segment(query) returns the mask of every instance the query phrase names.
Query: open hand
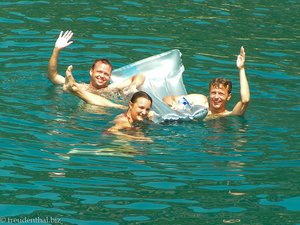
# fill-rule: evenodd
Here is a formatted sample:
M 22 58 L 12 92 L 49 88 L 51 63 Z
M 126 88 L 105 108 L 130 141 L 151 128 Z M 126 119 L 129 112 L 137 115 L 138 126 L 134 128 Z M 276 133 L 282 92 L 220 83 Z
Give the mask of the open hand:
M 240 53 L 237 58 L 236 64 L 238 68 L 238 69 L 242 69 L 244 68 L 245 60 L 246 56 L 245 51 L 243 47 L 243 45 L 240 50 Z
M 74 42 L 69 40 L 72 38 L 73 34 L 73 32 L 71 31 L 66 31 L 64 34 L 63 31 L 61 31 L 59 36 L 57 40 L 56 39 L 55 48 L 62 49 L 68 46 Z

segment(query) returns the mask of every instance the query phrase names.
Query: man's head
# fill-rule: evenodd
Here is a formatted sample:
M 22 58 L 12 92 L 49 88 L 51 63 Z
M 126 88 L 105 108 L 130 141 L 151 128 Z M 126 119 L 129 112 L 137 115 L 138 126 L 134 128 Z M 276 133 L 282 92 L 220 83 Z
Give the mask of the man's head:
M 130 101 L 129 106 L 129 112 L 131 115 L 132 120 L 137 122 L 138 121 L 142 121 L 146 118 L 147 118 L 151 108 L 152 104 L 152 99 L 147 93 L 142 91 L 139 91 L 134 94 L 133 95 Z
M 210 82 L 209 87 L 209 93 L 210 97 L 209 102 L 209 107 L 213 114 L 214 113 L 221 113 L 225 111 L 226 111 L 226 103 L 230 100 L 231 96 L 232 86 L 232 82 L 224 78 L 215 78 Z
M 112 71 L 112 66 L 108 59 L 96 59 L 93 64 L 90 70 L 90 83 L 94 88 L 99 89 L 107 87 L 109 83 Z

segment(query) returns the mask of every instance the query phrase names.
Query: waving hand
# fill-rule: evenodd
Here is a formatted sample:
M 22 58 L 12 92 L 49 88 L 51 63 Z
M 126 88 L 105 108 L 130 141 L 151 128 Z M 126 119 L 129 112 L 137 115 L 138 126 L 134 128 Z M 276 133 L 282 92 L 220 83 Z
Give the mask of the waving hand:
M 73 32 L 71 31 L 66 31 L 64 34 L 63 31 L 61 31 L 59 36 L 57 40 L 56 39 L 55 48 L 61 49 L 60 50 L 68 46 L 74 42 L 72 40 L 71 42 L 72 35 L 73 37 Z

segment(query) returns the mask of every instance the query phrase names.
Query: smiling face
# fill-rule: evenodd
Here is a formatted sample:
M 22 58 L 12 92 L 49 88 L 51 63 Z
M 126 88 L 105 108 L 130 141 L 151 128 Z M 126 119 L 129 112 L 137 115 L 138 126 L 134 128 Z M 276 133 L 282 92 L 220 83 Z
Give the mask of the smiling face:
M 108 64 L 107 64 L 100 61 L 96 63 L 90 71 L 90 77 L 91 75 L 90 83 L 94 88 L 99 89 L 107 87 L 109 83 L 111 75 L 112 69 L 112 67 Z
M 140 122 L 147 118 L 151 108 L 152 103 L 151 100 L 148 99 L 144 97 L 139 97 L 134 101 L 136 102 L 130 102 L 129 104 L 129 108 L 130 116 L 133 122 Z
M 231 96 L 231 95 L 228 90 L 228 88 L 221 84 L 217 85 L 219 86 L 213 85 L 210 88 L 210 95 L 209 104 L 209 108 L 212 113 L 222 113 L 226 111 L 226 105 L 229 100 L 230 100 Z
M 228 80 L 224 78 L 213 78 L 209 84 L 210 95 L 209 102 L 209 109 L 210 113 L 215 114 L 217 114 L 226 112 L 226 105 L 229 100 L 230 100 L 231 96 L 232 85 L 231 81 Z

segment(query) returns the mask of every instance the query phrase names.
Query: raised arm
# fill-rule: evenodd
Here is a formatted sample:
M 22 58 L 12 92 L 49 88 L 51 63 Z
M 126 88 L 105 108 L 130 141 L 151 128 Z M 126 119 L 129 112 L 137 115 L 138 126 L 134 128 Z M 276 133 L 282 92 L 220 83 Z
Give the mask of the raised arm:
M 240 53 L 237 58 L 236 64 L 238 69 L 239 69 L 240 85 L 240 93 L 241 99 L 235 106 L 231 113 L 232 115 L 236 115 L 241 116 L 245 114 L 248 105 L 250 101 L 250 91 L 248 81 L 246 76 L 245 69 L 244 64 L 245 66 L 245 60 L 246 56 L 245 51 L 243 47 L 241 47 L 240 52 Z
M 54 84 L 64 84 L 65 82 L 65 78 L 62 76 L 58 74 L 58 68 L 57 70 L 58 64 L 58 58 L 61 50 L 73 43 L 73 41 L 70 41 L 73 35 L 73 32 L 71 31 L 66 31 L 64 34 L 62 30 L 57 40 L 56 41 L 55 46 L 54 48 L 48 64 L 48 79 Z
M 80 86 L 75 80 L 72 74 L 72 66 L 69 66 L 66 71 L 66 73 L 65 82 L 63 86 L 63 90 L 66 91 L 70 92 L 80 98 L 86 102 L 90 104 L 106 107 L 118 108 L 123 109 L 128 108 L 124 106 L 119 104 L 114 103 L 111 101 L 105 98 L 95 94 L 89 92 L 80 87 Z

